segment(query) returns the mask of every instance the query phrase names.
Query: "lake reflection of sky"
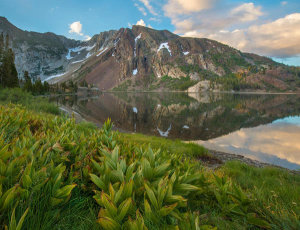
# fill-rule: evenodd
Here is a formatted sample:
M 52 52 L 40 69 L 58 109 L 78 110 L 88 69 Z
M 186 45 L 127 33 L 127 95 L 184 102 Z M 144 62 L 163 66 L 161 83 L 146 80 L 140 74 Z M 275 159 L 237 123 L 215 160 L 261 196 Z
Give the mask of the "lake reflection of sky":
M 263 125 L 253 128 L 244 128 L 224 136 L 206 141 L 200 141 L 198 142 L 209 148 L 221 151 L 230 152 L 237 154 L 241 154 L 252 159 L 280 166 L 291 169 L 300 169 L 300 117 L 296 116 L 297 117 L 289 117 L 277 120 L 272 123 L 267 125 Z
M 205 95 L 197 94 L 192 95 L 184 93 L 103 93 L 94 97 L 77 96 L 55 97 L 51 100 L 79 114 L 84 118 L 95 123 L 100 126 L 106 121 L 108 117 L 112 119 L 116 128 L 123 132 L 134 132 L 174 139 L 179 139 L 187 141 L 202 140 L 208 148 L 242 154 L 250 158 L 294 169 L 300 168 L 300 95 L 283 95 L 209 94 Z
M 273 121 L 274 124 L 279 123 L 283 123 L 295 125 L 300 126 L 300 116 L 295 116 L 293 117 L 288 117 L 281 119 L 280 119 Z

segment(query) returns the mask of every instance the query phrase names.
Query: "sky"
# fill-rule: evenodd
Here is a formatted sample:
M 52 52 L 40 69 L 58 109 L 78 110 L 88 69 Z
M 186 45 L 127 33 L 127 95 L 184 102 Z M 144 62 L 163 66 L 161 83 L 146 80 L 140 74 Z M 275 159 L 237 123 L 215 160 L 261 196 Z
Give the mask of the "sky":
M 279 62 L 287 64 L 300 66 L 300 0 L 290 0 L 286 1 L 276 0 L 251 0 L 247 1 L 235 0 L 0 0 L 0 15 L 5 17 L 20 29 L 39 32 L 51 32 L 75 39 L 85 40 L 103 31 L 125 27 L 130 27 L 136 24 L 145 26 L 160 30 L 165 29 L 182 36 L 195 37 L 204 37 L 216 40 L 246 52 L 251 52 L 270 57 Z

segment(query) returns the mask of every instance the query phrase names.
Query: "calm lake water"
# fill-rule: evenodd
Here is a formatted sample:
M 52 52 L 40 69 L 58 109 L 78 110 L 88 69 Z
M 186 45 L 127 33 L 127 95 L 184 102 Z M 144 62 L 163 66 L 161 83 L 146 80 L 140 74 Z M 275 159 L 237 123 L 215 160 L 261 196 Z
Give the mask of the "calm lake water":
M 86 119 L 100 125 L 110 116 L 117 129 L 127 132 L 134 132 L 196 142 L 212 149 L 244 155 L 249 158 L 277 165 L 291 169 L 300 169 L 300 95 L 269 95 L 247 94 L 207 94 L 203 95 L 182 93 L 103 93 L 95 97 L 83 97 L 71 96 L 51 98 L 66 109 L 70 109 L 78 113 Z

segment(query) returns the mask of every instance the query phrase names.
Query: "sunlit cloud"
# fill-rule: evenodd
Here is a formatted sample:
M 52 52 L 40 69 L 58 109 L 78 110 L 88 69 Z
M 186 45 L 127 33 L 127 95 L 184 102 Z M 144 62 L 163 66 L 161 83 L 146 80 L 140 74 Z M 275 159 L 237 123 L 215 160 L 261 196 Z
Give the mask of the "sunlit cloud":
M 244 51 L 251 52 L 255 52 L 264 55 L 275 57 L 283 58 L 297 56 L 300 52 L 300 30 L 296 29 L 300 27 L 300 12 L 295 14 L 291 14 L 284 17 L 271 22 L 259 25 L 254 25 L 249 27 L 245 29 L 232 31 L 233 32 L 221 33 L 220 31 L 210 34 L 201 34 L 203 36 L 220 41 L 233 46 Z M 194 36 L 200 35 L 199 33 Z
M 72 23 L 69 26 L 69 34 L 75 34 L 81 36 L 83 40 L 87 41 L 91 39 L 92 38 L 88 35 L 84 35 L 82 32 L 82 25 L 80 21 L 76 21 Z
M 144 4 L 144 5 L 152 15 L 156 15 L 155 16 L 159 14 L 154 10 L 154 9 L 152 5 L 150 4 L 150 0 L 139 0 L 140 2 Z
M 245 3 L 231 10 L 230 15 L 234 17 L 235 18 L 239 18 L 240 21 L 243 22 L 253 21 L 258 19 L 259 17 L 263 15 L 262 10 L 261 12 L 261 7 L 259 6 L 256 7 L 253 3 Z
M 202 11 L 203 10 L 208 9 L 212 7 L 216 1 L 217 0 L 168 0 L 167 4 L 163 7 L 166 15 L 173 18 L 177 16 L 177 15 L 188 14 Z
M 141 20 L 137 21 L 136 25 L 141 26 L 152 28 L 152 27 L 149 23 L 147 26 L 143 19 L 139 19 Z
M 69 25 L 70 28 L 69 33 L 71 34 L 73 33 L 78 35 L 83 36 L 82 29 L 82 23 L 81 25 L 80 21 L 76 21 Z
M 136 3 L 134 4 L 137 9 L 145 16 L 147 15 L 147 13 L 145 9 L 146 8 L 144 8 L 140 6 Z
M 300 52 L 300 19 L 300 13 L 296 13 L 290 14 L 272 21 L 263 21 L 262 16 L 269 14 L 262 11 L 262 7 L 251 2 L 234 5 L 226 5 L 225 1 L 211 0 L 168 0 L 163 9 L 166 16 L 170 18 L 175 28 L 174 32 L 182 36 L 195 37 L 204 37 L 216 40 L 229 45 L 246 52 L 257 53 L 261 55 L 281 58 L 285 58 L 299 56 Z M 285 1 L 280 5 L 286 5 L 289 3 Z
M 142 26 L 146 27 L 146 24 L 143 19 L 139 19 L 141 20 L 137 21 L 136 25 Z

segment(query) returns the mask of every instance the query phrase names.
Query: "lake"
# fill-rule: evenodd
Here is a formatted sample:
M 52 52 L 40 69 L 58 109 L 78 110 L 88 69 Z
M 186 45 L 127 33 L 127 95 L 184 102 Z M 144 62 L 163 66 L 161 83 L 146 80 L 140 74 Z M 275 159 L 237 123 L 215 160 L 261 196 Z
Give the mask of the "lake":
M 208 94 L 166 93 L 102 93 L 97 96 L 90 97 L 68 96 L 60 96 L 51 99 L 66 109 L 73 110 L 87 120 L 100 125 L 109 117 L 114 121 L 115 128 L 123 132 L 134 132 L 174 139 L 179 139 L 187 141 L 193 141 L 211 149 L 243 155 L 249 158 L 291 169 L 300 169 L 300 95 L 272 94 L 248 94 L 214 93 Z

